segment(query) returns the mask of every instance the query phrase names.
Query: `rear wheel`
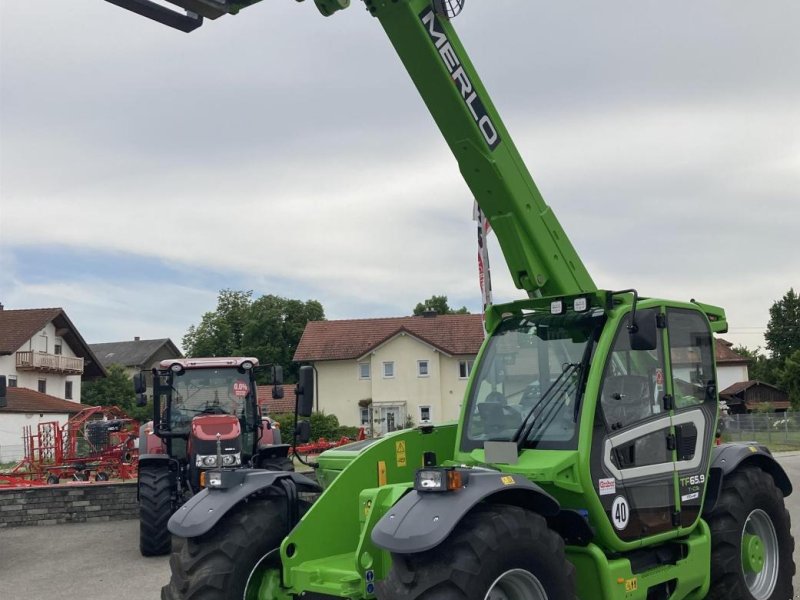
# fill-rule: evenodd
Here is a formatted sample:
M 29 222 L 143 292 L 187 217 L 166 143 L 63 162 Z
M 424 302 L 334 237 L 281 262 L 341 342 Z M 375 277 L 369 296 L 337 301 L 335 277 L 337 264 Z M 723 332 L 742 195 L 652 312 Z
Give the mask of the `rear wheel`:
M 172 573 L 169 585 L 162 588 L 161 600 L 242 600 L 249 578 L 264 557 L 276 550 L 291 528 L 289 523 L 285 497 L 276 496 L 265 499 L 247 501 L 235 507 L 220 520 L 210 532 L 194 538 L 174 537 L 170 564 Z
M 565 559 L 563 540 L 550 529 L 542 516 L 515 506 L 489 505 L 475 510 L 465 517 L 454 532 L 439 546 L 426 552 L 408 555 L 392 554 L 393 565 L 385 581 L 377 583 L 377 596 L 382 600 L 571 600 L 575 598 L 574 566 Z
M 167 528 L 167 524 L 174 511 L 172 496 L 173 488 L 171 472 L 167 466 L 144 466 L 139 469 L 139 510 L 140 532 L 140 551 L 143 556 L 155 556 L 167 554 L 171 551 L 171 536 Z
M 711 586 L 708 598 L 714 600 L 785 600 L 793 597 L 792 579 L 795 571 L 793 556 L 794 543 L 790 530 L 790 516 L 784 505 L 783 494 L 769 474 L 757 468 L 743 468 L 723 480 L 722 494 L 708 519 L 712 537 Z

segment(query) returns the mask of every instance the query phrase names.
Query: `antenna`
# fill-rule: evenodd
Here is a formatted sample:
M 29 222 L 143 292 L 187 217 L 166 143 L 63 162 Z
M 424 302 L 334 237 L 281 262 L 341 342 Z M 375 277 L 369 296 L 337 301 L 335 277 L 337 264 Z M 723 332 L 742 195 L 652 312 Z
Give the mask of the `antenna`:
M 433 0 L 434 9 L 436 13 L 449 19 L 453 18 L 459 14 L 462 10 L 466 0 Z

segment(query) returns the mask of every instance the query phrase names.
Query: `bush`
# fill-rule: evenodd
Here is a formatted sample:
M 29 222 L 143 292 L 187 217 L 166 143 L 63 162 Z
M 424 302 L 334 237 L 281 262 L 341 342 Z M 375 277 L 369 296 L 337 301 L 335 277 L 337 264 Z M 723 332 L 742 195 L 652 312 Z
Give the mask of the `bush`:
M 311 440 L 316 441 L 322 438 L 331 441 L 337 441 L 342 437 L 346 437 L 355 438 L 358 433 L 358 427 L 344 426 L 340 425 L 338 419 L 335 415 L 328 415 L 323 412 L 314 412 L 310 418 L 311 430 Z M 294 413 L 282 413 L 284 414 L 269 415 L 272 419 L 279 422 L 284 443 L 291 443 L 293 433 L 295 425 L 295 417 Z

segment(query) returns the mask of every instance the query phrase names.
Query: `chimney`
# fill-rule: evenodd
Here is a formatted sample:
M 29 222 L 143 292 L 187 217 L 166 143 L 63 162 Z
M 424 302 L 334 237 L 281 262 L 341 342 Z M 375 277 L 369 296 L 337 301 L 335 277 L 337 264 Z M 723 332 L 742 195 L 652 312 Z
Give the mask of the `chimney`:
M 140 341 L 140 337 L 139 336 L 135 336 L 134 339 L 134 341 L 138 341 L 136 342 Z
M 423 317 L 426 318 L 434 318 L 436 317 L 438 313 L 435 309 L 430 309 L 432 310 L 425 310 L 423 313 Z
M 1 302 L 0 304 L 0 310 L 1 312 L 4 308 L 3 304 Z

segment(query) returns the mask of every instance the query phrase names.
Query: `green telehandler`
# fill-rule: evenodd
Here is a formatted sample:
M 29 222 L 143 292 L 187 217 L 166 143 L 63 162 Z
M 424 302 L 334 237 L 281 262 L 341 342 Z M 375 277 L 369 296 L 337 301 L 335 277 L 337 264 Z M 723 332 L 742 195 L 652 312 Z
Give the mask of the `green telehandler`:
M 486 308 L 487 338 L 474 364 L 459 423 L 406 430 L 322 454 L 315 482 L 299 474 L 222 469 L 208 473 L 207 489 L 193 497 L 169 521 L 175 539 L 171 582 L 161 591 L 164 600 L 368 600 L 566 600 L 665 600 L 669 599 L 788 600 L 793 597 L 793 540 L 784 499 L 793 490 L 789 479 L 767 448 L 755 443 L 716 445 L 718 396 L 713 334 L 727 331 L 724 309 L 694 301 L 675 301 L 641 296 L 634 290 L 599 290 L 549 207 L 544 202 L 456 34 L 452 20 L 464 5 L 462 0 L 364 0 L 367 9 L 385 31 L 456 158 L 463 176 L 494 230 L 514 282 L 528 298 Z M 187 33 L 211 19 L 238 11 L 260 0 L 168 0 L 175 9 L 146 0 L 107 0 Z M 296 412 L 309 416 L 314 384 L 311 368 L 302 369 Z M 326 17 L 349 5 L 349 0 L 314 0 Z

